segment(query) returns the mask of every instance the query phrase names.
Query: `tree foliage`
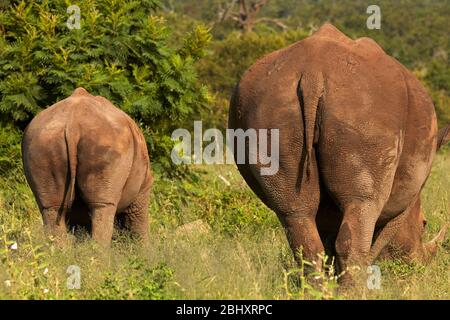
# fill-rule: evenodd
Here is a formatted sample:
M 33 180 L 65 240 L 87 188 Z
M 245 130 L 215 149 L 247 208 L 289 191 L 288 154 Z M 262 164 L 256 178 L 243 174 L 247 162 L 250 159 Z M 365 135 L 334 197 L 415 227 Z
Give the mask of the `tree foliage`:
M 283 32 L 270 32 L 270 31 L 258 33 L 254 32 L 248 32 L 243 34 L 238 32 L 232 32 L 223 41 L 217 41 L 212 44 L 210 53 L 206 58 L 199 62 L 199 70 L 202 81 L 210 85 L 213 91 L 225 96 L 229 97 L 233 88 L 242 75 L 256 60 L 264 55 L 287 46 L 308 36 L 308 33 L 300 29 L 298 30 L 290 30 Z
M 170 131 L 191 115 L 199 112 L 209 101 L 207 88 L 198 84 L 195 62 L 204 55 L 204 49 L 211 38 L 207 29 L 199 25 L 185 35 L 179 46 L 170 45 L 171 30 L 167 26 L 164 18 L 155 14 L 159 3 L 154 0 L 135 1 L 131 0 L 77 0 L 80 11 L 80 29 L 71 29 L 66 25 L 70 15 L 66 10 L 72 3 L 64 0 L 44 1 L 33 0 L 29 1 L 11 1 L 10 5 L 0 10 L 0 116 L 2 121 L 21 127 L 28 122 L 41 110 L 70 95 L 76 87 L 82 86 L 93 94 L 104 96 L 133 117 L 143 127 L 153 158 L 170 165 L 163 158 L 171 154 L 167 152 Z
M 375 3 L 370 3 L 364 0 L 268 0 L 258 13 L 258 17 L 268 20 L 273 19 L 280 21 L 291 30 L 313 31 L 326 22 L 332 23 L 351 38 L 366 37 L 372 38 L 380 44 L 386 52 L 394 57 L 411 70 L 421 74 L 421 79 L 428 88 L 435 104 L 440 126 L 450 122 L 450 65 L 449 61 L 450 41 L 448 34 L 450 27 L 450 6 L 448 0 L 425 0 L 419 2 L 415 0 L 380 0 Z M 223 79 L 217 76 L 211 84 L 215 88 L 229 87 L 230 77 L 235 77 L 235 82 L 239 80 L 233 66 L 253 57 L 256 61 L 258 56 L 251 54 L 260 52 L 259 45 L 266 46 L 263 41 L 258 43 L 250 41 L 247 46 L 238 46 L 242 51 L 231 49 L 227 46 L 239 37 L 235 35 L 236 25 L 226 20 L 221 23 L 215 23 L 212 32 L 215 37 L 213 45 L 215 56 L 207 57 L 213 69 L 221 69 L 224 73 Z M 213 23 L 232 0 L 171 0 L 172 8 L 209 24 Z M 367 18 L 371 15 L 366 12 L 369 4 L 377 4 L 381 10 L 381 30 L 369 30 L 366 25 Z M 255 26 L 254 30 L 261 39 L 273 37 L 274 32 L 281 36 L 286 33 L 272 24 L 263 24 Z M 213 71 L 207 71 L 207 79 L 211 80 L 210 75 Z M 223 59 L 223 54 L 230 56 L 228 60 Z M 250 1 L 257 4 L 257 0 Z M 168 4 L 168 0 L 162 1 Z

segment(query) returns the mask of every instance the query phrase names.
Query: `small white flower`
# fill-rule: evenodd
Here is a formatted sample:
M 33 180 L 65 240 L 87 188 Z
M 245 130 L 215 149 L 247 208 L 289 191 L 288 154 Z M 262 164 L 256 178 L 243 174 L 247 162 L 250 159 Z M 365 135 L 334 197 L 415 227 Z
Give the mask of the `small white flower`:
M 49 272 L 48 268 L 45 268 L 43 272 L 44 276 L 45 275 Z
M 313 278 L 316 280 L 318 280 L 322 277 L 318 275 Z
M 18 246 L 16 242 L 14 243 L 10 246 L 11 251 L 12 250 L 17 250 L 18 248 Z
M 44 295 L 45 294 L 49 292 L 49 289 L 45 288 L 43 291 Z
M 4 283 L 6 287 L 11 287 L 11 280 L 5 280 Z

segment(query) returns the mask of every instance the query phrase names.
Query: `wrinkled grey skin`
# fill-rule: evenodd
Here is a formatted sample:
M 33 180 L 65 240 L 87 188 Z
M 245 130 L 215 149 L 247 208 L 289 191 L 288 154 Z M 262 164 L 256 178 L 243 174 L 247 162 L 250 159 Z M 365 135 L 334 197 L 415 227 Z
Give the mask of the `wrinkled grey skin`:
M 336 256 L 338 270 L 342 271 L 352 264 L 370 264 L 384 250 L 384 256 L 389 255 L 388 246 L 398 241 L 401 246 L 413 248 L 402 253 L 410 258 L 426 256 L 427 248 L 421 242 L 423 231 L 423 217 L 420 213 L 420 192 L 429 174 L 437 147 L 437 124 L 433 103 L 424 88 L 411 72 L 385 53 L 375 42 L 367 38 L 351 40 L 330 24 L 326 24 L 310 37 L 261 58 L 243 75 L 231 99 L 229 115 L 229 129 L 280 129 L 280 169 L 275 175 L 265 176 L 260 173 L 261 164 L 238 164 L 238 169 L 248 184 L 264 203 L 275 211 L 286 231 L 291 248 L 295 253 L 302 247 L 303 257 L 310 261 L 321 262 L 317 255 L 324 252 Z M 434 250 L 435 245 L 429 243 L 428 252 Z M 415 234 L 404 237 L 408 229 Z M 441 139 L 441 145 L 449 139 Z
M 107 246 L 111 240 L 114 222 L 144 240 L 148 238 L 148 204 L 152 178 L 146 144 L 143 135 L 132 119 L 105 98 L 92 95 L 82 88 L 77 88 L 72 95 L 41 112 L 34 118 L 25 131 L 22 144 L 22 152 L 24 168 L 27 180 L 34 194 L 43 218 L 45 229 L 52 235 L 62 240 L 65 236 L 68 228 L 83 227 L 90 231 L 93 239 Z

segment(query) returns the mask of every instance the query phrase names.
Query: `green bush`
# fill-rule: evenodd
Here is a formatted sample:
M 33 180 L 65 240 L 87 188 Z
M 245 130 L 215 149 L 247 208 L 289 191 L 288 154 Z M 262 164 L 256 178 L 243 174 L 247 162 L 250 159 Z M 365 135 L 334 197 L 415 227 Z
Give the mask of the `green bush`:
M 211 44 L 211 48 L 205 58 L 199 61 L 199 75 L 201 82 L 207 84 L 215 95 L 215 105 L 202 114 L 204 120 L 208 125 L 220 128 L 226 127 L 229 98 L 234 87 L 238 82 L 243 73 L 254 63 L 264 55 L 287 46 L 308 36 L 307 32 L 301 29 L 297 29 L 278 33 L 273 31 L 255 32 L 244 33 L 236 32 L 232 32 L 224 40 L 216 40 Z
M 64 0 L 48 1 L 28 1 L 11 1 L 10 5 L 0 10 L 0 116 L 3 123 L 11 123 L 21 128 L 33 118 L 39 111 L 70 95 L 76 87 L 82 86 L 93 94 L 104 96 L 133 117 L 144 129 L 152 158 L 155 162 L 168 156 L 166 152 L 171 141 L 165 138 L 176 127 L 191 115 L 199 112 L 210 101 L 206 87 L 198 84 L 195 63 L 204 53 L 204 49 L 211 38 L 206 27 L 198 26 L 185 35 L 182 45 L 176 47 L 170 44 L 171 33 L 162 17 L 154 15 L 159 3 L 154 0 L 135 1 L 109 0 L 77 0 L 80 11 L 80 29 L 71 29 L 66 25 L 70 15 L 66 12 L 70 3 Z M 171 162 L 166 160 L 164 169 L 170 172 Z
M 445 72 L 443 69 L 439 70 L 439 67 L 443 65 L 436 63 L 432 63 L 430 69 L 426 66 L 422 66 L 422 68 L 413 71 L 414 73 L 420 81 L 424 84 L 427 91 L 430 95 L 433 101 L 437 115 L 439 128 L 446 126 L 450 123 L 450 96 L 449 91 L 446 87 L 450 84 L 450 80 L 447 85 L 445 82 Z
M 25 179 L 22 168 L 21 151 L 21 131 L 9 124 L 7 125 L 0 125 L 0 210 L 11 211 L 16 209 L 20 211 L 22 217 L 29 217 L 27 210 L 34 207 L 34 201 L 29 188 L 25 181 Z M 11 217 L 5 217 L 0 214 L 0 224 Z
M 22 166 L 21 159 L 21 150 L 20 146 L 21 140 L 21 134 L 20 130 L 16 129 L 11 125 L 7 125 L 3 126 L 0 126 L 0 177 L 7 177 L 18 176 L 22 172 L 19 172 Z
M 227 165 L 212 166 L 196 166 L 189 178 L 181 180 L 165 179 L 159 176 L 155 176 L 156 183 L 153 187 L 153 194 L 149 212 L 153 213 L 152 229 L 156 230 L 161 227 L 168 229 L 175 228 L 181 225 L 189 223 L 199 219 L 208 224 L 214 231 L 231 236 L 240 234 L 246 230 L 250 230 L 255 233 L 262 229 L 274 229 L 279 226 L 279 222 L 275 214 L 259 200 L 249 187 L 244 184 L 242 180 L 236 178 L 232 173 L 236 169 Z M 229 185 L 221 179 L 228 181 Z
M 280 33 L 272 32 L 265 32 L 261 33 L 251 32 L 247 33 L 233 32 L 228 35 L 224 40 L 214 42 L 209 55 L 199 62 L 200 75 L 203 82 L 211 86 L 214 91 L 229 96 L 233 88 L 237 83 L 244 72 L 257 60 L 264 55 L 287 46 L 308 36 L 308 33 L 302 30 L 292 30 Z

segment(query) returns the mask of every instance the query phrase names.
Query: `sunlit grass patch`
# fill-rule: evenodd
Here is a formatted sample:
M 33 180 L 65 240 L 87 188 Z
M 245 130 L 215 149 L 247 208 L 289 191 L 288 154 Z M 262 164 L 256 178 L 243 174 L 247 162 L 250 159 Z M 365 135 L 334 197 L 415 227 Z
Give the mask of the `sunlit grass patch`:
M 441 248 L 436 258 L 427 266 L 406 264 L 398 261 L 376 261 L 381 271 L 381 289 L 368 289 L 366 270 L 361 270 L 361 281 L 349 292 L 339 292 L 334 278 L 325 272 L 317 274 L 319 287 L 303 286 L 295 279 L 303 275 L 294 261 L 283 230 L 274 213 L 262 204 L 245 183 L 234 166 L 200 166 L 194 169 L 196 173 L 192 179 L 179 181 L 156 177 L 150 207 L 150 241 L 147 247 L 140 247 L 125 235 L 116 233 L 111 248 L 107 250 L 100 248 L 85 235 L 78 242 L 70 235 L 68 245 L 61 249 L 43 234 L 42 223 L 30 191 L 24 185 L 0 190 L 0 299 L 348 299 L 450 299 L 450 254 L 448 243 Z M 450 163 L 449 154 L 439 154 L 423 194 L 424 211 L 429 222 L 425 237 L 429 239 L 449 217 Z M 68 289 L 71 273 L 67 271 L 70 266 L 78 266 L 80 270 L 80 289 Z M 6 197 L 13 192 L 15 198 L 23 198 L 25 205 L 15 206 Z

